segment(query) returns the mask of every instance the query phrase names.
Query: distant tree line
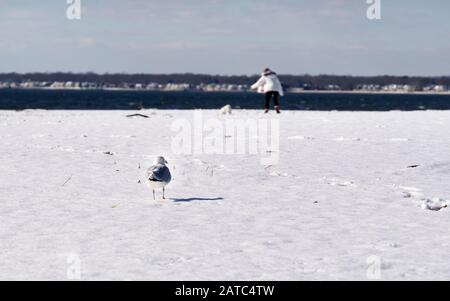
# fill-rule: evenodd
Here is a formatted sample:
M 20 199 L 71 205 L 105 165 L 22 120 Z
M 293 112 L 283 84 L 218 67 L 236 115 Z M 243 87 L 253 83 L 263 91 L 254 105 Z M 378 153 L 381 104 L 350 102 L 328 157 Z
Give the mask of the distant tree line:
M 326 88 L 327 85 L 337 85 L 344 90 L 352 90 L 361 85 L 375 85 L 384 86 L 393 84 L 400 85 L 409 85 L 418 89 L 432 85 L 441 85 L 450 86 L 450 76 L 437 77 L 399 76 L 391 76 L 387 75 L 379 76 L 352 76 L 330 75 L 319 75 L 315 76 L 309 75 L 281 75 L 280 78 L 285 85 L 289 87 L 296 87 L 306 85 L 314 89 L 321 89 Z
M 27 73 L 23 74 L 15 73 L 0 73 L 0 81 L 22 82 L 27 81 L 50 82 L 90 82 L 100 84 L 113 84 L 118 85 L 126 83 L 136 83 L 147 84 L 151 83 L 166 84 L 172 83 L 177 84 L 187 83 L 192 85 L 207 84 L 227 84 L 248 85 L 252 84 L 258 79 L 259 75 L 247 76 L 230 76 L 184 73 L 186 74 L 134 74 L 116 73 L 118 74 L 76 73 L 57 72 L 53 73 Z M 324 75 L 280 75 L 280 79 L 286 88 L 292 88 L 299 87 L 309 89 L 325 89 L 329 85 L 337 85 L 344 90 L 352 90 L 359 85 L 378 85 L 383 86 L 392 84 L 405 85 L 410 85 L 419 89 L 431 85 L 441 85 L 450 86 L 450 76 L 435 77 L 403 76 L 358 76 Z

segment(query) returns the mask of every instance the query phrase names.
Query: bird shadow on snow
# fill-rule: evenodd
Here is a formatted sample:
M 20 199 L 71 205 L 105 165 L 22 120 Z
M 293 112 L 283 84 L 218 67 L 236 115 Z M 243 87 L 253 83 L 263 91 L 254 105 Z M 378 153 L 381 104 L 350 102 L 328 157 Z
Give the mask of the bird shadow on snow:
M 225 199 L 221 197 L 213 198 L 206 198 L 195 197 L 191 198 L 173 198 L 169 199 L 177 203 L 178 202 L 186 202 L 203 201 L 218 201 L 223 200 Z

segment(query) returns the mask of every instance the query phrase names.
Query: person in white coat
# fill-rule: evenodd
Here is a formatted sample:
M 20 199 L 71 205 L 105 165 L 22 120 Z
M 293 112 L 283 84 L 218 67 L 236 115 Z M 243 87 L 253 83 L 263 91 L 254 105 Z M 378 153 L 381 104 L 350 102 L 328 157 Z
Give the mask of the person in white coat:
M 261 78 L 253 85 L 252 84 L 251 88 L 256 90 L 260 93 L 265 93 L 265 113 L 269 113 L 270 103 L 271 99 L 273 98 L 276 112 L 280 115 L 279 97 L 284 95 L 283 87 L 277 76 L 277 74 L 267 67 L 262 74 Z

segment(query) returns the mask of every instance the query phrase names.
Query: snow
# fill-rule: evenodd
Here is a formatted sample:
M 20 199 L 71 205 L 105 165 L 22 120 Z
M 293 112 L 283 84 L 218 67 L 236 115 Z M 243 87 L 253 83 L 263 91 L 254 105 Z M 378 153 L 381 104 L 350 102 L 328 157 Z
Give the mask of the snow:
M 285 111 L 279 117 L 272 113 L 268 117 L 257 111 L 234 110 L 232 116 L 221 116 L 219 111 L 202 111 L 206 118 L 280 118 L 280 160 L 278 166 L 261 166 L 259 155 L 175 155 L 172 149 L 170 124 L 178 118 L 192 119 L 193 111 L 140 111 L 151 118 L 127 118 L 124 111 L 31 111 L 0 111 L 0 280 L 67 280 L 74 260 L 79 259 L 80 280 L 371 280 L 371 268 L 379 269 L 380 280 L 450 280 L 450 208 L 445 207 L 450 199 L 450 111 L 386 112 L 319 112 Z M 167 200 L 161 200 L 161 191 L 157 191 L 157 200 L 153 201 L 151 190 L 145 184 L 145 172 L 155 157 L 160 155 L 168 160 L 173 179 L 166 189 Z

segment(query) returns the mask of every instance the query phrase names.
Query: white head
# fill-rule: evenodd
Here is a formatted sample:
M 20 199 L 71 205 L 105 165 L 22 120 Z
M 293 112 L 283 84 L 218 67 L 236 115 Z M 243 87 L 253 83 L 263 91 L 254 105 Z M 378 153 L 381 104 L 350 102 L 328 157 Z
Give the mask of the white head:
M 169 163 L 165 160 L 165 158 L 161 156 L 159 156 L 156 158 L 155 159 L 153 163 L 155 165 L 160 164 L 164 165 Z

